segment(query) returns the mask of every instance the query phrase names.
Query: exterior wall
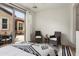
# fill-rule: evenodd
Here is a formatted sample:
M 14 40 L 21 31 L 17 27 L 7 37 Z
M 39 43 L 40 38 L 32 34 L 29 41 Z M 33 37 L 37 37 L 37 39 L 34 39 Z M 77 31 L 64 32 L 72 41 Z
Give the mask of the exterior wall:
M 19 34 L 20 33 L 24 34 L 24 22 L 22 21 L 17 21 L 17 33 Z M 22 23 L 23 25 L 23 30 L 19 30 L 19 23 Z
M 13 30 L 13 19 L 12 15 L 10 15 L 4 11 L 0 10 L 0 31 L 0 35 L 5 35 L 5 31 L 7 34 L 7 35 L 11 34 Z M 2 23 L 1 18 L 3 17 L 7 17 L 9 20 L 8 19 L 9 23 L 8 24 L 9 28 L 7 30 L 3 30 L 1 27 L 2 27 Z

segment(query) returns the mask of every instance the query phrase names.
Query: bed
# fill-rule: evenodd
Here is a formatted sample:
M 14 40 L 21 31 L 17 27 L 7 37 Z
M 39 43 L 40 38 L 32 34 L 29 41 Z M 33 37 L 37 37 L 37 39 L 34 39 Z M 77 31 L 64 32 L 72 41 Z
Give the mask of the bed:
M 17 48 L 10 45 L 2 47 L 0 49 L 0 56 L 34 56 L 34 55 L 26 52 L 22 50 Z
M 47 44 L 35 44 L 31 46 L 34 48 L 37 52 L 38 50 L 38 53 L 42 56 L 55 56 L 54 48 L 51 47 Z
M 55 56 L 54 49 L 52 49 L 49 45 L 43 44 L 27 44 L 29 45 L 25 44 L 14 44 L 16 45 L 11 45 L 5 46 L 0 48 L 0 56 Z

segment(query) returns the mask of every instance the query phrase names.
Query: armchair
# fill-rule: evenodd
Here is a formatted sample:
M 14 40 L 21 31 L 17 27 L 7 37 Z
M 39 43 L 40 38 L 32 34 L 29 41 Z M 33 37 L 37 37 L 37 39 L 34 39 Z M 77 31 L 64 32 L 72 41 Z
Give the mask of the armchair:
M 49 43 L 51 43 L 56 46 L 61 45 L 61 32 L 55 32 L 55 34 L 51 36 L 50 37 Z
M 41 31 L 35 31 L 35 42 L 40 43 L 42 43 L 42 36 Z

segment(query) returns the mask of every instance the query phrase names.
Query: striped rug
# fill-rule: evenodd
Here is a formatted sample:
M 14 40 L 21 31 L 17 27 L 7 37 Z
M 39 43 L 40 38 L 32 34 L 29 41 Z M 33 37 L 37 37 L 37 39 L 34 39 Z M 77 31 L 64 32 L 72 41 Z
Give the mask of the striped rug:
M 63 44 L 62 49 L 62 56 L 73 56 L 71 49 L 69 46 L 64 46 Z

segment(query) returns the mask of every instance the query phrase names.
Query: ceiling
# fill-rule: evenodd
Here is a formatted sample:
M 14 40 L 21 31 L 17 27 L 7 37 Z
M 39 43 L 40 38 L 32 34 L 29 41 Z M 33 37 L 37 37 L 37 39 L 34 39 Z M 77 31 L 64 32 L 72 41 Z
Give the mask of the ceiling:
M 52 8 L 62 6 L 68 6 L 72 4 L 70 3 L 18 3 L 21 5 L 32 10 L 32 11 L 36 12 L 50 8 Z M 33 6 L 37 6 L 37 8 L 33 8 Z

